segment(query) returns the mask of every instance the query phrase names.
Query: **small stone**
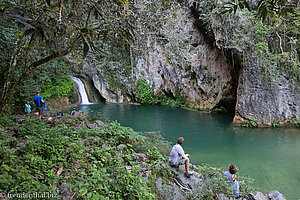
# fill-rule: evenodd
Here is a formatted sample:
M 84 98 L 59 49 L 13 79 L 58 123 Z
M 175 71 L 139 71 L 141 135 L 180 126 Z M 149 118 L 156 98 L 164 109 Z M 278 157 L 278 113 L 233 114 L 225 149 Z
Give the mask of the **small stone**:
M 223 194 L 217 194 L 216 196 L 216 200 L 230 200 L 233 198 L 229 198 L 227 197 Z
M 62 197 L 62 199 L 70 199 L 71 195 L 72 197 L 72 192 L 71 188 L 68 187 L 67 183 L 62 183 L 59 189 L 59 193 Z
M 162 179 L 160 176 L 156 181 L 156 188 L 159 190 L 163 189 L 162 188 Z
M 269 199 L 260 192 L 257 192 L 255 196 L 254 195 L 255 200 L 267 200 Z
M 105 127 L 105 123 L 100 120 L 96 120 L 95 123 L 100 127 Z
M 142 153 L 137 153 L 135 154 L 136 160 L 143 162 L 147 160 L 147 155 Z

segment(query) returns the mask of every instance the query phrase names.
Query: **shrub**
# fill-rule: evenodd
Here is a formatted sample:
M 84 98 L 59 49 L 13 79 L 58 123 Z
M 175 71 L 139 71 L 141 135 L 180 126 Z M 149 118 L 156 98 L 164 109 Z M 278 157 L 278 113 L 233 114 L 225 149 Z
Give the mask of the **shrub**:
M 300 118 L 298 118 L 295 122 L 294 120 L 295 126 L 299 128 L 300 126 Z
M 1 121 L 0 129 L 1 133 L 0 142 L 0 159 L 2 162 L 0 168 L 0 190 L 6 193 L 21 193 L 25 191 L 28 193 L 53 191 L 53 195 L 58 195 L 58 190 L 53 190 L 51 186 L 56 185 L 57 187 L 65 181 L 80 198 L 87 199 L 155 199 L 155 181 L 152 181 L 157 174 L 169 176 L 169 171 L 161 167 L 157 167 L 156 163 L 165 162 L 166 158 L 156 147 L 149 148 L 153 141 L 162 137 L 156 136 L 152 136 L 152 141 L 146 141 L 149 137 L 144 136 L 130 128 L 121 126 L 120 124 L 114 121 L 107 124 L 99 130 L 90 129 L 83 127 L 76 129 L 73 127 L 60 124 L 51 128 L 46 124 L 37 120 L 28 119 L 21 124 L 14 124 L 14 137 L 5 132 L 4 127 L 11 123 L 1 123 L 10 120 L 5 120 Z M 134 159 L 136 150 L 134 146 L 143 146 L 143 144 L 149 147 L 147 151 L 152 159 L 149 160 L 149 164 L 152 171 L 147 180 L 142 178 L 138 163 Z M 56 173 L 61 166 L 63 169 L 62 173 L 57 177 Z
M 150 87 L 145 78 L 141 78 L 143 79 L 139 79 L 136 84 L 138 95 L 138 96 L 141 100 L 141 103 L 146 104 L 157 104 L 157 100 L 155 99 L 154 98 L 152 93 Z
M 241 125 L 244 127 L 250 128 L 254 128 L 258 127 L 259 124 L 258 124 L 256 119 L 252 120 L 249 120 L 251 121 L 247 120 Z

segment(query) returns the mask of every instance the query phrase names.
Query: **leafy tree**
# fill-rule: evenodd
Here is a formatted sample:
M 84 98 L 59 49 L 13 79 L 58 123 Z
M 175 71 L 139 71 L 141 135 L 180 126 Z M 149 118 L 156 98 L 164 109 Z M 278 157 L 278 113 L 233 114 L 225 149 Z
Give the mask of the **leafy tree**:
M 226 2 L 225 3 L 223 9 L 224 9 L 222 13 L 230 12 L 236 12 L 238 8 L 242 9 L 247 8 L 248 10 L 252 10 L 253 9 L 258 11 L 259 16 L 262 20 L 264 22 L 269 15 L 271 18 L 275 18 L 283 16 L 287 16 L 287 14 L 293 12 L 293 9 L 297 7 L 297 3 L 296 1 L 276 0 L 261 0 L 257 1 L 252 5 L 245 0 L 231 0 Z
M 5 2 L 1 4 L 1 29 L 6 31 L 2 35 L 1 42 L 6 43 L 10 47 L 1 59 L 4 61 L 3 71 L 8 72 L 2 74 L 2 79 L 1 84 L 2 92 L 0 96 L 0 113 L 4 112 L 7 107 L 13 98 L 16 92 L 33 71 L 44 64 L 59 57 L 65 56 L 71 52 L 82 48 L 85 57 L 89 50 L 96 50 L 102 55 L 107 56 L 107 54 L 93 44 L 97 39 L 105 41 L 107 35 L 112 36 L 122 41 L 128 42 L 132 39 L 129 26 L 127 22 L 127 5 L 129 5 L 129 1 L 115 0 L 104 1 L 96 0 L 89 0 L 85 1 L 75 0 L 70 1 L 52 0 L 41 1 L 37 0 L 27 1 L 17 0 L 13 3 L 9 2 Z
M 15 4 L 7 2 L 1 5 L 2 9 L 1 16 L 2 14 L 1 26 L 11 31 L 15 39 L 12 43 L 13 48 L 10 53 L 5 59 L 8 61 L 6 67 L 7 71 L 1 84 L 2 90 L 0 101 L 0 113 L 4 111 L 14 96 L 16 92 L 33 71 L 39 66 L 59 57 L 66 55 L 76 48 L 80 47 L 82 42 L 84 43 L 84 48 L 85 52 L 90 35 L 87 30 L 89 20 L 88 16 L 83 15 L 83 13 L 89 13 L 89 5 L 84 5 L 79 10 L 77 1 L 68 2 L 58 1 L 37 1 L 16 1 Z

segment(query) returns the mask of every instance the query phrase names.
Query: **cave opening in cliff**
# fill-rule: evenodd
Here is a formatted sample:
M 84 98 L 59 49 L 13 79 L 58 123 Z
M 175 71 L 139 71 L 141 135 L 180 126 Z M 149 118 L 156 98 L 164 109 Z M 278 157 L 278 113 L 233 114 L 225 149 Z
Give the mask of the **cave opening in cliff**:
M 236 106 L 237 100 L 237 94 L 239 83 L 239 79 L 241 71 L 242 65 L 242 55 L 237 52 L 232 52 L 234 51 L 230 49 L 228 50 L 224 50 L 224 53 L 225 57 L 229 67 L 230 65 L 230 71 L 231 79 L 230 83 L 231 87 L 230 92 L 228 95 L 228 98 L 224 98 L 226 99 L 220 101 L 217 106 L 220 107 L 224 107 L 227 111 L 231 113 L 235 113 Z M 230 95 L 230 99 L 229 97 Z
M 221 101 L 215 106 L 213 110 L 216 111 L 224 113 L 224 112 L 229 113 L 233 113 L 235 112 L 235 108 L 236 98 L 235 100 L 229 101 Z
M 231 113 L 235 113 L 236 104 L 237 100 L 237 93 L 239 82 L 239 78 L 241 70 L 243 63 L 243 55 L 235 49 L 227 48 L 223 46 L 217 46 L 215 35 L 212 31 L 208 30 L 207 26 L 206 21 L 201 20 L 200 14 L 201 14 L 197 8 L 198 5 L 195 1 L 190 7 L 191 14 L 194 19 L 196 19 L 193 24 L 196 29 L 201 34 L 208 45 L 214 50 L 219 52 L 219 55 L 224 55 L 228 68 L 229 73 L 230 71 L 230 81 L 226 83 L 226 88 L 230 88 L 229 90 L 222 94 L 222 96 L 218 103 L 212 109 L 221 111 L 222 110 Z M 191 74 L 192 80 L 195 74 Z

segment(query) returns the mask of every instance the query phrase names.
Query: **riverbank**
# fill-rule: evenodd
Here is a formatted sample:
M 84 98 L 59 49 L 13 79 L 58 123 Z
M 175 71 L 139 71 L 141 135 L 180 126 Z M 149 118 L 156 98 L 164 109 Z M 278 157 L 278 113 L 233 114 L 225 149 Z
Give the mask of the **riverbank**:
M 170 150 L 170 145 L 160 135 L 153 133 L 139 133 L 130 128 L 122 126 L 116 122 L 104 123 L 100 121 L 90 121 L 84 112 L 79 112 L 75 117 L 67 116 L 59 118 L 53 117 L 53 120 L 40 122 L 34 118 L 18 118 L 17 122 L 5 117 L 1 117 L 1 179 L 6 183 L 1 185 L 1 190 L 4 194 L 13 193 L 40 193 L 47 192 L 65 199 L 77 198 L 88 199 L 94 198 L 113 199 L 163 199 L 170 197 L 179 199 L 192 198 L 202 198 L 213 199 L 219 194 L 224 194 L 228 197 L 232 196 L 231 191 L 221 174 L 221 170 L 207 165 L 190 168 L 194 170 L 194 183 L 188 191 L 181 188 L 174 182 L 174 178 L 182 176 L 181 170 L 171 170 L 166 163 Z M 239 180 L 242 187 L 241 194 L 252 192 L 250 186 L 251 180 L 239 176 Z M 191 181 L 182 178 L 182 182 Z

